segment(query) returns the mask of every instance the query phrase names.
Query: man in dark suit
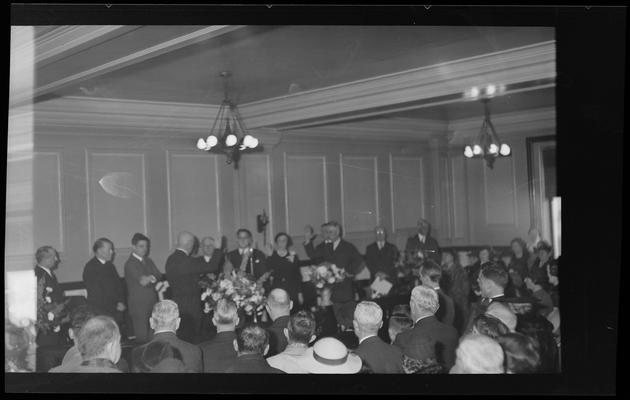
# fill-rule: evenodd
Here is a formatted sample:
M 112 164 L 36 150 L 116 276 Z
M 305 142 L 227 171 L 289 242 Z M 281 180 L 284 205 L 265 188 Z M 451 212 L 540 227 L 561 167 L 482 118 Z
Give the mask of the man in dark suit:
M 200 334 L 202 317 L 201 298 L 201 290 L 199 286 L 199 282 L 200 274 L 206 273 L 215 270 L 215 265 L 218 265 L 220 258 L 220 254 L 216 253 L 213 254 L 214 261 L 207 263 L 198 263 L 190 256 L 190 252 L 194 244 L 194 236 L 189 232 L 181 232 L 178 236 L 178 247 L 167 259 L 165 268 L 166 276 L 172 291 L 172 299 L 177 303 L 181 317 L 180 337 L 189 342 L 198 343 Z
M 421 285 L 414 288 L 411 295 L 410 304 L 412 318 L 415 322 L 412 329 L 399 333 L 396 337 L 394 345 L 400 347 L 404 354 L 419 361 L 423 361 L 435 355 L 437 360 L 445 370 L 449 370 L 455 362 L 455 351 L 459 337 L 454 327 L 441 323 L 434 315 L 439 307 L 439 298 L 437 293 L 432 289 Z
M 421 267 L 420 272 L 420 278 L 423 285 L 433 289 L 438 293 L 439 301 L 439 307 L 435 315 L 440 322 L 453 326 L 455 317 L 455 307 L 453 299 L 442 290 L 439 283 L 442 276 L 442 271 L 440 266 L 436 264 L 431 260 L 426 260 Z
M 475 304 L 473 304 L 466 331 L 469 332 L 471 331 L 474 319 L 479 315 L 484 314 L 487 310 L 489 305 L 494 302 L 504 302 L 506 299 L 504 292 L 509 280 L 508 268 L 491 261 L 484 264 L 479 273 L 476 281 L 479 287 L 481 299 Z
M 430 234 L 431 224 L 425 219 L 422 218 L 418 220 L 418 229 L 417 234 L 408 238 L 405 248 L 406 261 L 408 263 L 417 265 L 427 258 L 432 260 L 439 264 L 441 260 L 440 248 L 437 241 Z
M 241 330 L 234 341 L 234 347 L 238 355 L 226 372 L 231 373 L 275 374 L 284 372 L 269 365 L 264 357 L 267 353 L 269 349 L 268 334 L 265 329 L 257 325 L 248 325 Z
M 403 354 L 400 348 L 384 342 L 378 335 L 379 330 L 383 324 L 383 313 L 381 308 L 376 303 L 369 301 L 363 301 L 357 305 L 354 314 L 353 325 L 355 334 L 359 340 L 359 344 L 355 352 L 369 368 L 373 373 L 388 374 L 403 373 L 402 364 Z
M 132 238 L 132 252 L 125 264 L 125 280 L 127 287 L 128 305 L 134 333 L 137 343 L 144 343 L 150 340 L 151 333 L 150 332 L 149 321 L 154 304 L 158 301 L 158 295 L 155 289 L 155 284 L 160 281 L 162 275 L 155 265 L 153 261 L 148 255 L 150 247 L 150 243 L 149 238 L 140 233 L 136 233 Z
M 370 271 L 372 277 L 380 276 L 381 278 L 390 280 L 393 283 L 397 276 L 397 272 L 395 266 L 399 258 L 399 251 L 395 245 L 387 241 L 387 234 L 383 226 L 376 226 L 375 231 L 376 241 L 366 247 L 365 260 L 366 265 Z
M 267 299 L 266 309 L 273 323 L 267 328 L 269 335 L 269 342 L 270 348 L 267 356 L 273 356 L 284 351 L 288 343 L 287 339 L 284 333 L 290 318 L 290 314 L 293 304 L 288 293 L 284 289 L 276 288 L 271 291 Z
M 153 342 L 157 342 L 167 343 L 178 350 L 182 356 L 182 360 L 187 373 L 198 373 L 202 372 L 202 356 L 200 348 L 195 345 L 179 339 L 176 335 L 181 320 L 177 304 L 171 300 L 163 300 L 154 305 L 150 321 L 151 328 L 154 332 L 153 339 L 149 342 L 132 350 L 132 360 L 140 360 L 146 346 Z M 132 372 L 139 372 L 137 361 L 132 368 Z
M 93 251 L 95 255 L 85 266 L 83 273 L 83 279 L 87 292 L 87 302 L 91 309 L 98 315 L 106 315 L 112 317 L 117 323 L 120 326 L 123 321 L 123 313 L 126 308 L 124 301 L 124 292 L 122 283 L 115 266 L 111 261 L 114 253 L 114 245 L 108 238 L 100 238 L 93 244 Z
M 200 347 L 202 351 L 203 363 L 203 369 L 205 373 L 224 373 L 236 358 L 237 354 L 234 348 L 234 342 L 236 339 L 235 329 L 239 322 L 238 312 L 236 304 L 230 300 L 222 299 L 218 301 L 212 317 L 212 323 L 216 326 L 217 334 L 210 340 L 201 344 Z
M 346 278 L 341 282 L 332 285 L 332 289 L 331 300 L 333 304 L 333 309 L 338 323 L 347 327 L 352 324 L 352 318 L 355 305 L 352 278 L 362 270 L 365 266 L 363 258 L 354 245 L 346 241 L 341 238 L 341 227 L 339 223 L 332 221 L 327 223 L 324 229 L 324 242 L 313 248 L 312 237 L 307 236 L 305 239 L 305 249 L 307 254 L 313 263 L 329 262 L 344 270 L 346 274 Z
M 201 270 L 208 271 L 205 273 L 211 273 L 217 276 L 221 272 L 224 261 L 224 255 L 220 248 L 220 243 L 218 243 L 211 237 L 203 237 L 200 242 L 200 248 L 202 255 L 194 259 Z M 202 340 L 208 340 L 216 334 L 215 328 L 211 320 L 211 314 L 204 314 L 202 315 L 201 326 L 201 333 L 200 333 Z
M 254 276 L 255 279 L 260 280 L 265 280 L 271 274 L 267 271 L 266 262 L 266 257 L 263 252 L 253 248 L 252 246 L 253 240 L 251 232 L 246 229 L 242 228 L 237 231 L 237 240 L 238 248 L 227 253 L 227 258 L 236 273 L 241 272 Z

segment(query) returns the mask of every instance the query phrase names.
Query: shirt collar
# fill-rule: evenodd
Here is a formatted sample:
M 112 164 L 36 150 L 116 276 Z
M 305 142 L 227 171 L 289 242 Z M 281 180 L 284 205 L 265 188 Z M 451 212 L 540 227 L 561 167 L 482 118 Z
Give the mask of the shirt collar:
M 141 262 L 143 262 L 143 258 L 137 255 L 136 253 L 132 252 L 132 255 Z
M 385 241 L 377 241 L 377 245 L 379 248 L 380 249 L 384 247 L 385 243 Z
M 210 261 L 212 257 L 204 254 L 203 257 L 206 262 L 209 262 Z
M 504 296 L 504 293 L 502 293 L 489 297 L 489 299 L 492 299 Z
M 176 334 L 176 332 L 170 329 L 164 329 L 160 330 L 154 331 L 154 335 L 156 335 L 162 333 L 169 333 Z
M 428 315 L 421 317 L 416 320 L 414 325 L 417 325 L 419 322 L 420 321 L 427 318 L 434 316 L 435 315 Z
M 178 247 L 176 250 L 179 250 L 183 252 L 187 255 L 189 255 L 188 251 L 187 251 L 184 249 Z
M 96 258 L 100 263 L 104 265 L 105 263 L 106 265 L 106 261 L 103 260 L 97 256 Z
M 52 277 L 52 273 L 51 270 L 38 264 L 37 266 L 45 271 L 48 275 Z
M 238 251 L 239 249 L 239 254 L 242 255 L 243 255 L 244 252 L 250 248 L 248 247 L 246 248 L 239 248 Z
M 340 236 L 339 238 L 336 239 L 333 243 L 333 248 L 335 251 L 338 246 L 341 240 Z
M 419 233 L 418 232 L 418 237 L 420 242 L 425 242 L 426 238 L 426 236 Z
M 286 354 L 287 355 L 297 356 L 305 354 L 308 348 L 308 346 L 301 344 L 289 343 L 285 349 L 282 353 Z
M 373 334 L 366 336 L 360 340 L 359 339 L 359 344 L 360 344 L 366 340 L 367 339 L 372 337 L 376 337 L 378 335 L 374 334 Z

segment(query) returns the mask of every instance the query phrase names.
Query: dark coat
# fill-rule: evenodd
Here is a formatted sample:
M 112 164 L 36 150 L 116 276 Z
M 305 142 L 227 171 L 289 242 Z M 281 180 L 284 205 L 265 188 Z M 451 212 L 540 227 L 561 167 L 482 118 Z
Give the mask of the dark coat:
M 267 329 L 269 333 L 269 343 L 270 347 L 267 356 L 273 356 L 280 353 L 284 351 L 288 343 L 286 336 L 284 334 L 284 329 L 287 328 L 290 318 L 289 316 L 281 316 L 274 321 Z
M 395 279 L 397 276 L 395 265 L 399 257 L 399 251 L 396 246 L 388 242 L 386 242 L 380 251 L 376 242 L 367 246 L 365 255 L 364 257 L 366 265 L 370 271 L 373 278 L 377 272 L 382 272 L 388 275 L 391 279 Z
M 237 356 L 233 343 L 236 338 L 236 335 L 234 331 L 224 331 L 217 334 L 215 337 L 208 341 L 201 344 L 200 347 L 202 351 L 203 363 L 203 371 L 206 373 L 223 373 L 233 363 Z
M 424 257 L 432 260 L 439 264 L 441 263 L 441 254 L 439 245 L 436 239 L 429 235 L 431 234 L 426 234 L 424 243 L 421 243 L 417 234 L 413 236 L 409 237 L 406 243 L 405 250 L 407 260 L 411 260 L 415 258 L 418 251 L 421 251 L 424 255 Z
M 298 298 L 298 294 L 301 290 L 301 283 L 300 262 L 297 255 L 294 256 L 293 263 L 288 259 L 288 255 L 282 258 L 275 250 L 272 255 L 266 260 L 266 265 L 269 271 L 272 271 L 273 281 L 272 288 L 282 288 L 288 293 L 295 306 L 297 306 Z
M 318 264 L 324 262 L 328 262 L 334 264 L 339 268 L 343 268 L 349 276 L 342 282 L 333 284 L 331 288 L 331 301 L 337 303 L 346 303 L 354 300 L 352 281 L 352 277 L 360 272 L 364 263 L 363 258 L 353 244 L 341 239 L 335 250 L 324 242 L 320 244 L 314 249 L 312 240 L 305 245 L 305 250 L 312 262 Z
M 455 307 L 453 299 L 445 293 L 442 289 L 437 290 L 440 305 L 438 310 L 435 315 L 439 321 L 450 326 L 454 326 L 455 312 Z
M 122 320 L 122 313 L 117 310 L 117 303 L 124 303 L 124 296 L 123 285 L 116 269 L 112 262 L 107 262 L 103 264 L 94 256 L 85 266 L 83 273 L 83 279 L 87 292 L 87 303 L 95 313 L 110 316 L 120 323 Z
M 460 266 L 455 263 L 452 267 L 444 269 L 440 286 L 453 300 L 455 311 L 454 325 L 461 334 L 464 330 L 469 317 L 470 309 L 469 297 L 470 293 L 470 285 L 467 272 Z
M 458 342 L 458 338 L 457 331 L 451 326 L 442 323 L 434 316 L 430 316 L 422 319 L 416 323 L 412 329 L 399 333 L 396 337 L 394 344 L 401 348 L 405 355 L 420 361 L 435 356 L 437 360 L 446 370 L 450 370 L 454 363 L 455 359 L 455 352 Z
M 402 363 L 403 354 L 400 348 L 386 343 L 377 336 L 373 336 L 362 341 L 354 352 L 363 360 L 364 364 L 367 364 L 373 373 L 386 374 L 403 374 Z
M 125 275 L 125 280 L 127 287 L 127 299 L 129 314 L 132 321 L 134 334 L 137 341 L 143 343 L 149 340 L 151 336 L 149 321 L 153 307 L 158 300 L 158 295 L 155 289 L 155 284 L 148 284 L 144 287 L 140 283 L 141 276 L 152 275 L 159 281 L 162 275 L 153 262 L 149 257 L 145 257 L 142 262 L 131 254 L 124 267 Z
M 221 272 L 221 268 L 223 264 L 225 259 L 225 255 L 219 250 L 215 249 L 212 256 L 207 263 L 203 255 L 199 257 L 194 258 L 194 262 L 197 263 L 200 270 L 204 271 L 204 273 L 213 273 L 217 275 Z
M 256 354 L 244 354 L 239 356 L 233 361 L 231 366 L 225 371 L 229 373 L 243 373 L 266 374 L 284 374 L 284 371 L 271 367 L 267 362 L 262 355 Z
M 133 349 L 132 354 L 132 358 L 134 361 L 132 368 L 132 372 L 141 372 L 138 368 L 138 364 L 136 360 L 140 360 L 140 359 L 145 347 L 149 345 L 149 343 L 156 342 L 167 343 L 178 350 L 181 353 L 186 372 L 191 373 L 198 373 L 202 372 L 202 358 L 201 349 L 197 346 L 179 339 L 173 332 L 162 332 L 154 335 L 154 338 L 148 343 Z
M 267 270 L 266 256 L 259 250 L 253 248 L 253 253 L 250 259 L 246 265 L 245 273 L 252 274 L 252 267 L 253 269 L 253 275 L 255 279 L 259 279 Z M 232 265 L 235 271 L 239 271 L 240 266 L 242 261 L 242 256 L 237 248 L 236 249 L 227 253 L 227 258 Z
M 50 276 L 43 268 L 36 266 L 34 270 L 38 285 L 37 287 L 42 289 L 37 291 L 38 304 L 60 304 L 64 302 L 65 298 L 63 291 L 59 285 L 56 277 L 53 271 Z M 52 346 L 65 343 L 65 333 L 59 332 L 38 330 L 37 334 L 36 343 L 40 346 Z M 46 318 L 47 312 L 42 311 L 38 313 L 38 318 Z M 51 303 L 47 303 L 45 300 L 46 297 L 50 297 Z
M 478 301 L 471 305 L 471 309 L 468 321 L 467 322 L 465 332 L 471 332 L 472 330 L 473 323 L 476 317 L 485 313 L 492 302 L 504 302 L 508 299 L 503 295 L 503 296 L 496 297 L 492 299 L 486 304 L 483 298 L 479 299 Z

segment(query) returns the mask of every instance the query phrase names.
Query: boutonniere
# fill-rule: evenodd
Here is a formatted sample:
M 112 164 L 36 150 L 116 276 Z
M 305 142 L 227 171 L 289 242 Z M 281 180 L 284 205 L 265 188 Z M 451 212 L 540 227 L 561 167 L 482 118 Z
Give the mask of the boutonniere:
M 52 312 L 48 312 L 47 315 L 47 317 L 49 321 L 53 321 L 55 317 L 54 313 Z
M 45 289 L 47 293 L 50 293 L 54 290 L 50 287 L 46 287 Z
M 53 332 L 57 333 L 60 332 L 60 326 L 58 325 L 53 328 Z
M 259 263 L 261 261 L 257 259 L 254 260 L 255 263 Z
M 50 297 L 48 296 L 45 297 L 45 302 L 49 304 L 53 302 L 52 301 Z

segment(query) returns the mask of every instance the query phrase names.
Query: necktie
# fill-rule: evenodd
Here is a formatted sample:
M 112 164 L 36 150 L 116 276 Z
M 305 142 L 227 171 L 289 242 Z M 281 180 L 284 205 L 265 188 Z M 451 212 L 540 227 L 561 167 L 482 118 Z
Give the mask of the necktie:
M 327 252 L 328 254 L 332 254 L 334 250 L 333 243 L 331 241 L 327 241 L 326 244 Z

